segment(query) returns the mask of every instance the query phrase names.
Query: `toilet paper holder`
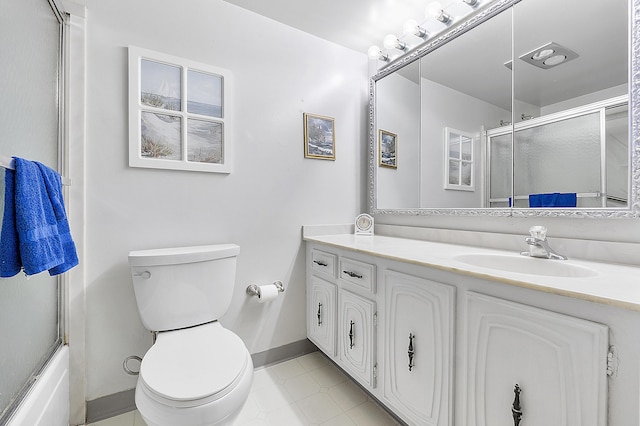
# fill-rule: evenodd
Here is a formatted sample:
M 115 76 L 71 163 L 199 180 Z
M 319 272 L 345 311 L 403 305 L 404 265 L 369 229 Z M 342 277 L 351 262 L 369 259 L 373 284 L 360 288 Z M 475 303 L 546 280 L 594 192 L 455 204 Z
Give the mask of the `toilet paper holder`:
M 246 288 L 246 293 L 251 296 L 259 296 L 260 294 L 260 290 L 258 285 L 252 284 Z M 274 282 L 273 281 L 272 285 L 275 285 L 279 293 L 281 293 L 285 291 L 282 281 L 279 280 Z

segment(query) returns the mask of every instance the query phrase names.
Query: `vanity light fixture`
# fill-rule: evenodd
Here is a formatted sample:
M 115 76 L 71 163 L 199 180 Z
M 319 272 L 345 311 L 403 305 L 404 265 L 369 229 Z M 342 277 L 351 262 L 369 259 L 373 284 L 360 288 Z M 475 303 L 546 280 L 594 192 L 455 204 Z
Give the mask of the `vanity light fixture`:
M 418 37 L 426 39 L 428 35 L 427 31 L 423 28 L 413 19 L 408 19 L 405 23 L 403 27 L 403 33 L 406 35 L 414 35 Z
M 386 49 L 393 49 L 393 48 L 404 51 L 407 47 L 406 43 L 402 42 L 393 34 L 389 34 L 383 39 L 383 44 Z
M 427 18 L 433 18 L 445 24 L 451 23 L 452 19 L 451 15 L 447 14 L 444 10 L 442 6 L 439 2 L 432 2 L 427 6 L 425 11 Z
M 375 46 L 371 46 L 368 50 L 368 54 L 369 58 L 382 61 L 387 62 L 389 61 L 389 57 L 387 54 L 383 53 L 379 47 L 374 45 Z

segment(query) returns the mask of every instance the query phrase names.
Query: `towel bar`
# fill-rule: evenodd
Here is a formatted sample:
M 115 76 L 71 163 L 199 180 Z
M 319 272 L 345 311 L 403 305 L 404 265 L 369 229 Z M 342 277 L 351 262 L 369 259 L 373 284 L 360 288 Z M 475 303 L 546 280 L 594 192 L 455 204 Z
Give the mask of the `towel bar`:
M 0 156 L 0 167 L 2 167 L 6 169 L 15 170 L 14 162 L 13 158 L 5 156 Z M 66 177 L 61 177 L 62 183 L 62 185 L 69 186 L 71 185 L 71 179 L 70 179 Z

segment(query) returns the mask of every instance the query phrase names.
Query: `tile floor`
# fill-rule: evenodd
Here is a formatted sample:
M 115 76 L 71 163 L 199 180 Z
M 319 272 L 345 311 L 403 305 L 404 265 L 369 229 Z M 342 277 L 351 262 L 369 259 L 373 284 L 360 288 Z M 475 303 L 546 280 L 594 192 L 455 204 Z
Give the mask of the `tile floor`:
M 382 409 L 343 373 L 318 351 L 287 361 L 266 367 L 256 369 L 251 392 L 243 409 L 233 426 L 381 426 L 398 426 L 397 422 Z M 139 413 L 136 411 L 90 424 L 90 426 L 146 426 Z

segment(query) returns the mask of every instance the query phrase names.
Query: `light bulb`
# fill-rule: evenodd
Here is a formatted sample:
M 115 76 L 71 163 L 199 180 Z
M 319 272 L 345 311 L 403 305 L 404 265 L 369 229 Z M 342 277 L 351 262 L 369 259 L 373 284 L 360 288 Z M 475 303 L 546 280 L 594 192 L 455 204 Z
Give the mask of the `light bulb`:
M 384 47 L 388 49 L 392 49 L 395 48 L 399 50 L 405 50 L 406 46 L 406 44 L 402 42 L 393 34 L 389 34 L 384 38 L 383 43 Z
M 417 21 L 411 19 L 406 21 L 403 27 L 403 33 L 406 35 L 414 35 L 418 37 L 425 38 L 427 34 L 426 30 L 418 25 Z
M 451 22 L 451 16 L 445 13 L 442 6 L 439 2 L 432 2 L 427 6 L 426 11 L 426 16 L 429 18 L 433 18 L 445 24 Z
M 368 50 L 368 55 L 371 59 L 387 61 L 388 60 L 388 56 L 383 53 L 379 47 L 374 45 L 375 46 L 371 46 Z

